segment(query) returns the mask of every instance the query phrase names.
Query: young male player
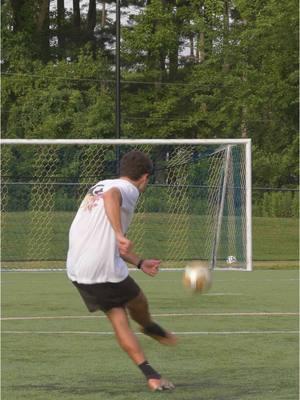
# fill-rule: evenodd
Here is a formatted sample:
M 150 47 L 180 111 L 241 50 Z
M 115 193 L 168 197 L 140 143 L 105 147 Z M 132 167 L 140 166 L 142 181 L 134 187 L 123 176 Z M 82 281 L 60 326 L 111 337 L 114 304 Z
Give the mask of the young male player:
M 155 259 L 143 259 L 133 252 L 133 244 L 125 235 L 131 221 L 140 192 L 145 192 L 152 169 L 152 163 L 148 156 L 139 151 L 130 151 L 121 159 L 120 168 L 120 178 L 100 181 L 88 191 L 72 223 L 69 234 L 69 247 L 67 259 L 67 272 L 69 278 L 77 288 L 90 312 L 100 310 L 105 313 L 112 325 L 119 344 L 146 377 L 150 390 L 154 391 L 169 390 L 174 388 L 173 384 L 164 378 L 148 363 L 136 336 L 130 327 L 127 312 L 141 327 L 141 331 L 163 344 L 176 344 L 176 337 L 171 333 L 166 331 L 152 320 L 145 295 L 137 284 L 128 274 L 127 262 L 134 265 L 146 274 L 153 277 L 158 273 L 160 261 Z

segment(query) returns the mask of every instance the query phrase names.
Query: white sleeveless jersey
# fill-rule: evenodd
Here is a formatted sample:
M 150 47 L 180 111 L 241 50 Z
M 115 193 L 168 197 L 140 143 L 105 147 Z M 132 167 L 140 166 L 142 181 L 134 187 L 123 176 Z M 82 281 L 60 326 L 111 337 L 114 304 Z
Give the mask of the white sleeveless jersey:
M 119 282 L 125 279 L 128 275 L 128 269 L 126 264 L 120 256 L 116 241 L 115 233 L 111 225 L 105 212 L 102 194 L 112 188 L 116 188 L 120 191 L 122 199 L 121 210 L 121 221 L 124 235 L 126 233 L 133 216 L 134 211 L 139 195 L 139 191 L 133 184 L 126 180 L 122 179 L 113 179 L 100 181 L 90 189 L 82 202 L 78 211 L 72 223 L 69 234 L 69 246 L 67 258 L 67 273 L 70 280 L 85 284 L 90 284 L 106 282 Z

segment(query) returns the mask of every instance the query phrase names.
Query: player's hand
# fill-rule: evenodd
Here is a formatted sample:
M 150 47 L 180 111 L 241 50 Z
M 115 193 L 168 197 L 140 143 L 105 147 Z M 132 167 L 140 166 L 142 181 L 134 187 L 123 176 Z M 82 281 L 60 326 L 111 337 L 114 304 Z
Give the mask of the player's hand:
M 120 255 L 122 256 L 126 256 L 127 255 L 132 251 L 133 247 L 133 243 L 123 235 L 116 235 L 117 242 Z
M 152 277 L 154 277 L 159 271 L 159 266 L 161 262 L 161 260 L 151 259 L 145 259 L 142 264 L 141 269 L 144 273 Z

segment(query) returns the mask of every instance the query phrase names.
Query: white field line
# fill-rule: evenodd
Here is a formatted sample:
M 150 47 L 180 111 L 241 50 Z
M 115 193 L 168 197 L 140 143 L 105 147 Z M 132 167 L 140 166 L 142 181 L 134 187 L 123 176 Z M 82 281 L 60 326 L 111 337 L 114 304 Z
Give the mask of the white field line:
M 238 313 L 164 313 L 152 314 L 152 316 L 157 317 L 197 317 L 195 316 L 204 317 L 271 317 L 299 316 L 300 313 L 296 312 L 242 312 Z M 76 316 L 72 316 L 39 316 L 17 317 L 2 317 L 1 320 L 4 321 L 29 320 L 48 320 L 71 319 L 93 319 L 106 318 L 106 315 L 98 315 Z
M 201 295 L 206 296 L 213 296 L 211 297 L 216 296 L 241 296 L 244 294 L 242 293 L 223 293 L 219 292 L 221 293 L 205 293 Z
M 11 273 L 18 272 L 41 273 L 50 273 L 57 272 L 62 273 L 60 272 L 66 273 L 66 268 L 56 268 L 38 269 L 34 269 L 26 268 L 28 269 L 16 268 L 6 268 L 0 269 L 0 273 L 3 272 Z M 299 277 L 294 278 L 282 278 L 276 279 L 278 278 L 272 279 L 268 278 L 264 279 L 260 279 L 260 282 L 288 281 L 299 282 Z M 245 269 L 235 268 L 230 268 L 215 268 L 214 272 L 215 271 L 228 272 L 232 271 L 243 272 L 250 272 Z M 183 272 L 186 268 L 160 268 L 160 272 Z M 226 294 L 220 293 L 221 294 L 215 293 L 209 293 L 204 295 L 212 296 L 233 295 L 243 295 L 239 293 L 230 294 L 224 293 Z M 214 279 L 215 282 L 237 282 L 236 280 L 230 279 Z M 177 282 L 176 278 L 173 280 L 167 279 L 159 279 L 156 283 L 165 282 Z M 250 283 L 252 282 L 256 284 L 258 282 L 245 279 L 239 279 L 238 282 L 245 282 Z M 140 271 L 135 268 L 128 268 L 129 272 L 139 273 Z M 148 282 L 148 280 L 144 279 L 140 279 L 139 282 Z M 8 284 L 3 282 L 2 282 L 3 285 Z
M 13 268 L 5 267 L 4 265 L 4 268 L 0 270 L 0 272 L 65 272 L 66 274 L 66 268 L 40 268 L 42 269 L 34 268 Z M 232 271 L 249 272 L 245 270 L 247 269 L 236 268 L 232 268 L 229 267 L 225 268 L 215 268 L 214 271 Z M 185 270 L 185 268 L 163 268 L 163 267 L 159 269 L 159 271 L 176 272 L 181 272 Z M 140 271 L 135 268 L 129 268 L 127 269 L 131 272 L 138 272 Z
M 172 332 L 179 336 L 184 336 L 217 335 L 253 335 L 288 334 L 299 334 L 299 331 L 280 330 L 276 331 L 194 331 Z M 109 331 L 105 332 L 89 331 L 2 331 L 2 334 L 20 334 L 25 335 L 25 334 L 48 335 L 86 335 L 107 336 L 114 335 L 114 332 Z M 137 331 L 136 335 L 141 335 L 143 334 Z
M 9 268 L 4 266 L 4 268 L 0 268 L 0 272 L 4 272 L 11 273 L 15 272 L 44 273 L 50 273 L 57 272 L 62 273 L 62 272 L 66 274 L 66 268 L 45 268 L 41 269 L 29 268 Z M 215 268 L 214 271 L 229 272 L 233 271 L 234 272 L 250 272 L 245 269 L 225 267 L 227 268 Z M 186 268 L 165 268 L 163 267 L 158 270 L 161 272 L 183 272 Z M 272 281 L 277 280 L 282 281 L 299 281 L 299 278 L 286 278 L 272 279 L 267 278 L 259 281 Z M 132 273 L 141 273 L 138 269 L 129 267 L 128 270 Z M 232 281 L 231 279 L 227 280 L 227 279 L 224 280 L 216 279 L 216 281 Z M 241 281 L 250 282 L 246 279 L 242 279 Z M 259 272 L 258 270 L 254 272 Z

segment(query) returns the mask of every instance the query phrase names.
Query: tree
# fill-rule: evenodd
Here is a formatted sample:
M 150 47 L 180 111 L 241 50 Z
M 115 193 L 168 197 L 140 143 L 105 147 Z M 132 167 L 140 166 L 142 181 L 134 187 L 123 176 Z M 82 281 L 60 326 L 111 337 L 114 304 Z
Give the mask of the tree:
M 122 135 L 129 137 L 184 137 L 188 138 L 235 137 L 251 137 L 254 145 L 254 180 L 262 185 L 297 186 L 298 172 L 297 164 L 298 110 L 298 19 L 296 0 L 264 0 L 260 1 L 234 0 L 122 0 L 121 58 L 122 81 L 121 92 Z M 110 8 L 113 0 L 90 0 L 86 5 L 78 0 L 73 0 L 73 12 L 66 11 L 64 0 L 56 0 L 57 8 L 49 13 L 49 0 L 4 1 L 2 12 L 2 72 L 3 76 L 2 129 L 3 136 L 26 137 L 66 137 L 80 135 L 87 137 L 114 136 L 114 116 L 115 20 Z M 125 27 L 125 16 L 129 22 Z
M 57 0 L 57 28 L 58 46 L 60 50 L 62 55 L 64 55 L 65 51 L 65 47 L 66 45 L 64 27 L 65 29 L 65 4 L 64 0 Z

